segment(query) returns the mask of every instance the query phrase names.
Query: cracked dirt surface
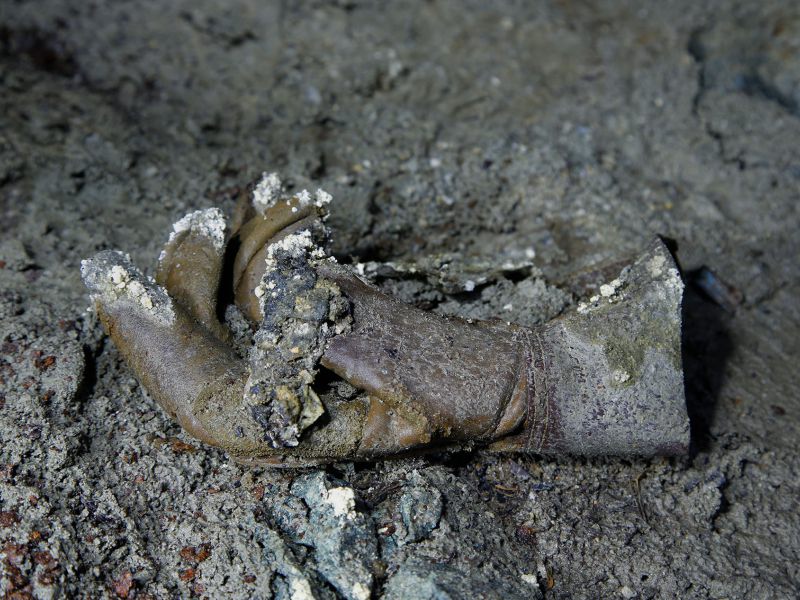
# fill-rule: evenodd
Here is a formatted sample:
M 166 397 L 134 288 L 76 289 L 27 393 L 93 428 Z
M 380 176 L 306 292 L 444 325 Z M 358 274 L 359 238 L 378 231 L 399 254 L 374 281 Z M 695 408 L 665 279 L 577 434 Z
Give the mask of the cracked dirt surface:
M 0 544 L 0 595 L 11 598 L 111 597 L 526 598 L 700 598 L 791 597 L 800 583 L 797 442 L 800 411 L 797 368 L 800 159 L 800 9 L 786 2 L 678 2 L 642 7 L 640 2 L 426 3 L 322 3 L 41 1 L 0 3 Z M 481 282 L 468 292 L 392 272 L 379 282 L 401 298 L 444 312 L 536 323 L 576 307 L 578 299 L 566 285 L 570 273 L 629 254 L 655 233 L 674 239 L 689 284 L 685 304 L 684 363 L 695 450 L 686 459 L 641 461 L 561 459 L 470 453 L 292 473 L 245 468 L 185 436 L 142 391 L 90 313 L 79 273 L 79 260 L 103 248 L 122 248 L 151 271 L 172 222 L 189 211 L 217 205 L 229 211 L 239 190 L 266 169 L 278 171 L 298 187 L 322 187 L 333 194 L 334 250 L 342 261 L 448 261 Z M 700 290 L 704 265 L 736 291 L 730 312 Z M 508 272 L 496 265 L 533 259 L 527 270 Z M 345 396 L 347 385 L 327 382 Z

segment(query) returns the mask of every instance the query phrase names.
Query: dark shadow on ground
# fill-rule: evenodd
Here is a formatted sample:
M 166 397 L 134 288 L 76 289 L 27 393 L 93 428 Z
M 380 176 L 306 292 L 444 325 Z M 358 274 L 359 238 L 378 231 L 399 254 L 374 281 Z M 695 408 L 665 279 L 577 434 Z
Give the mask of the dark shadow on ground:
M 721 307 L 710 300 L 692 284 L 693 273 L 685 273 L 686 286 L 682 308 L 683 327 L 682 332 L 682 354 L 686 399 L 691 429 L 691 455 L 708 450 L 711 443 L 710 427 L 713 422 L 717 407 L 726 364 L 733 348 L 728 325 L 729 316 Z

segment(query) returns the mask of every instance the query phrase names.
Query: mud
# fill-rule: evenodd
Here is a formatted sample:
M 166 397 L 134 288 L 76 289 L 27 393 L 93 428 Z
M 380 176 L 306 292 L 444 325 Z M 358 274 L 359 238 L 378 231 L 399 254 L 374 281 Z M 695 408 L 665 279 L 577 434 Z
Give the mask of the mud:
M 698 598 L 791 597 L 800 582 L 797 437 L 800 414 L 797 368 L 800 153 L 800 11 L 786 2 L 566 3 L 383 3 L 129 2 L 44 0 L 0 5 L 0 596 L 51 598 L 283 597 Z M 644 461 L 551 459 L 472 452 L 296 472 L 243 467 L 187 437 L 143 392 L 96 321 L 80 278 L 80 260 L 102 249 L 121 248 L 151 275 L 172 223 L 189 212 L 216 206 L 230 213 L 241 190 L 265 170 L 280 172 L 291 190 L 323 188 L 334 196 L 333 252 L 341 262 L 406 264 L 450 255 L 455 277 L 441 280 L 407 273 L 383 278 L 385 288 L 432 311 L 533 324 L 574 309 L 609 279 L 583 276 L 584 297 L 570 281 L 635 252 L 654 232 L 673 239 L 688 282 L 705 266 L 742 300 L 724 308 L 690 282 L 684 302 L 683 360 L 694 447 L 686 459 Z M 353 394 L 347 386 L 331 380 L 331 393 Z

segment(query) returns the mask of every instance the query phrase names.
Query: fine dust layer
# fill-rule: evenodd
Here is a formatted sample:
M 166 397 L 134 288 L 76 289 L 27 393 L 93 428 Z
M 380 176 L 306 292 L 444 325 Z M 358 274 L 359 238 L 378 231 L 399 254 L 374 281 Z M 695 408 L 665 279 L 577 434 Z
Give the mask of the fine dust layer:
M 47 0 L 0 5 L 0 597 L 447 598 L 709 598 L 790 597 L 800 584 L 797 440 L 800 408 L 795 357 L 800 354 L 798 195 L 800 187 L 800 7 L 784 2 L 571 3 L 420 3 L 96 2 Z M 281 172 L 292 190 L 324 188 L 336 198 L 330 221 L 334 254 L 397 299 L 443 314 L 534 325 L 587 310 L 613 296 L 619 267 L 655 233 L 674 239 L 687 283 L 683 308 L 683 365 L 694 446 L 689 458 L 645 461 L 529 457 L 467 451 L 295 472 L 245 467 L 185 435 L 142 390 L 91 312 L 80 277 L 80 258 L 121 247 L 151 276 L 170 225 L 186 213 L 218 206 L 229 215 L 243 189 L 265 170 Z M 620 389 L 652 367 L 648 351 L 624 353 L 606 336 L 605 355 L 620 373 Z M 704 293 L 695 274 L 702 265 L 714 272 L 738 303 L 721 306 Z M 319 378 L 321 400 L 354 398 L 358 390 L 332 376 Z

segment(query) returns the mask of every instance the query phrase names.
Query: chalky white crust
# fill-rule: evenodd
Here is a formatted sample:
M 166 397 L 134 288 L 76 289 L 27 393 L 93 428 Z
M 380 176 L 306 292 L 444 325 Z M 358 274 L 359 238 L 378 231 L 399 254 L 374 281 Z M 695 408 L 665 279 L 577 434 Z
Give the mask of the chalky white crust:
M 128 303 L 141 313 L 158 322 L 168 325 L 174 322 L 175 316 L 172 300 L 164 289 L 142 273 L 132 262 L 128 254 L 118 251 L 103 251 L 93 258 L 81 261 L 81 272 L 83 280 L 89 290 L 93 301 L 102 305 L 110 306 L 121 303 Z

